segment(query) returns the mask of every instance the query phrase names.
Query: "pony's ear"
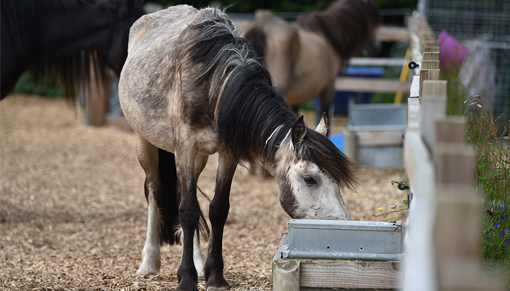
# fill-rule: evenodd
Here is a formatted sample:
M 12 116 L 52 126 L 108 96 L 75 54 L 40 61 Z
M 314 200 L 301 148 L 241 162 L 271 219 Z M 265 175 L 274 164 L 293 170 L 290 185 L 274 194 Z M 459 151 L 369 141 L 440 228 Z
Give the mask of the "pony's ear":
M 306 127 L 304 123 L 304 117 L 302 114 L 295 122 L 292 128 L 291 134 L 292 142 L 294 146 L 294 149 L 296 150 L 298 149 L 306 134 Z
M 323 136 L 327 136 L 328 126 L 328 120 L 327 115 L 324 111 L 321 118 L 321 119 L 315 130 L 317 132 L 323 135 Z

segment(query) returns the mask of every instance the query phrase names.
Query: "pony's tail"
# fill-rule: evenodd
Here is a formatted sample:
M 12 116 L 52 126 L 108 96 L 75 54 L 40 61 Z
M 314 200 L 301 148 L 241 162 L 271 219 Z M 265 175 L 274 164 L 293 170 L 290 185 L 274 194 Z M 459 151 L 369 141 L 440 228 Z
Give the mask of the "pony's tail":
M 164 150 L 158 148 L 158 169 L 162 184 L 161 191 L 157 198 L 157 204 L 160 210 L 161 215 L 159 236 L 160 238 L 160 244 L 168 243 L 168 244 L 172 245 L 176 243 L 181 243 L 181 233 L 179 225 L 179 213 L 178 208 L 180 201 L 180 196 L 177 177 L 177 173 L 175 161 L 175 155 Z M 200 209 L 200 218 L 197 233 L 207 240 L 210 231 L 202 211 Z
M 264 56 L 266 48 L 267 42 L 267 38 L 266 34 L 263 29 L 260 25 L 256 25 L 251 28 L 245 33 L 244 37 L 247 41 L 252 47 L 257 57 L 262 64 L 264 64 Z

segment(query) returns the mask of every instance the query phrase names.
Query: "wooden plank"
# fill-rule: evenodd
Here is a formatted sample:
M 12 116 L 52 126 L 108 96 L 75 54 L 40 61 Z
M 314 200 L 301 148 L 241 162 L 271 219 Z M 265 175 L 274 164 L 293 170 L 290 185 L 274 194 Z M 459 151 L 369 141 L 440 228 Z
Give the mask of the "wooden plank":
M 480 268 L 479 260 L 471 258 L 455 258 L 457 259 L 445 260 L 440 260 L 437 271 L 440 278 L 438 289 L 442 291 L 501 291 L 506 290 L 504 278 L 497 276 L 493 276 Z
M 406 232 L 405 241 L 407 248 L 407 253 L 404 273 L 405 279 L 403 286 L 403 291 L 427 291 L 436 290 L 437 277 L 434 261 L 433 234 L 435 217 L 430 213 L 435 213 L 435 206 L 434 195 L 436 188 L 434 166 L 430 155 L 422 139 L 419 129 L 415 128 L 409 128 L 405 135 L 404 148 L 404 161 L 405 169 L 409 179 L 413 199 L 411 202 L 406 225 Z M 415 102 L 419 103 L 417 98 L 413 98 Z
M 436 166 L 436 174 L 438 186 L 442 187 L 446 186 L 451 187 L 455 186 L 474 187 L 475 154 L 472 148 L 465 144 L 443 143 L 439 143 L 434 150 L 434 159 Z
M 438 52 L 426 52 L 422 54 L 423 61 L 432 60 L 439 61 L 440 59 L 440 53 Z
M 435 123 L 436 143 L 464 143 L 466 140 L 466 121 L 461 117 L 457 117 L 449 116 L 447 117 L 437 117 Z
M 424 81 L 422 90 L 421 103 L 422 120 L 420 126 L 423 138 L 425 143 L 431 152 L 433 151 L 433 147 L 435 144 L 435 119 L 445 117 L 446 115 L 446 105 L 447 101 L 446 90 L 447 81 Z
M 86 97 L 85 106 L 85 124 L 95 126 L 103 126 L 105 121 L 105 113 L 107 109 L 107 97 L 106 95 L 110 92 L 106 92 L 105 93 L 100 83 L 104 81 L 97 78 L 92 60 L 90 62 L 90 79 L 88 85 L 84 93 Z
M 356 133 L 353 132 L 345 129 L 344 134 L 344 152 L 346 156 L 355 161 L 357 161 L 357 143 L 358 145 L 357 137 Z
M 424 81 L 432 81 L 439 80 L 440 74 L 440 70 L 438 69 L 420 69 L 420 74 L 419 72 L 420 80 L 419 78 L 420 83 L 419 92 L 419 97 L 423 96 L 423 92 L 422 91 L 424 87 L 423 84 Z
M 462 187 L 446 187 L 441 184 L 437 194 L 437 209 L 434 235 L 435 239 L 434 243 L 435 247 L 436 260 L 447 260 L 453 258 L 471 258 L 475 259 L 479 257 L 480 247 L 480 222 L 481 218 L 480 203 L 477 198 L 477 194 L 471 185 Z
M 400 83 L 399 80 L 377 79 L 367 78 L 345 77 L 338 77 L 335 82 L 335 90 L 340 91 L 367 92 L 382 92 L 393 93 L 399 91 L 410 91 L 410 83 Z
M 401 287 L 401 271 L 404 263 L 393 261 L 363 261 L 341 260 L 317 260 L 301 260 L 301 286 L 311 288 L 359 289 L 396 289 Z
M 384 42 L 388 42 L 409 41 L 410 39 L 410 31 L 406 28 L 398 27 L 382 26 L 377 29 L 376 34 L 377 39 Z
M 399 146 L 403 145 L 403 140 L 402 136 L 405 131 L 404 130 L 400 131 L 357 131 L 356 134 L 357 134 L 358 146 L 395 146 L 393 145 Z
M 395 66 L 399 67 L 407 64 L 408 61 L 404 58 L 382 58 L 362 57 L 354 57 L 349 60 L 349 65 L 352 66 Z
M 440 65 L 439 60 L 427 60 L 423 59 L 421 63 L 420 68 L 423 70 L 440 69 Z M 423 53 L 426 54 L 432 54 L 430 53 Z
M 300 291 L 300 260 L 281 259 L 279 260 L 273 261 L 273 290 L 278 291 Z

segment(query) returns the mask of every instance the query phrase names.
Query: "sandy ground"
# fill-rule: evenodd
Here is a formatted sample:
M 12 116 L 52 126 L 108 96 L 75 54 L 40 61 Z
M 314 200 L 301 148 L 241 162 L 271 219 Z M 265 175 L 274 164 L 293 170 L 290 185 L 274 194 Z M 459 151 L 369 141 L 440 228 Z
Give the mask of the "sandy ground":
M 162 251 L 162 267 L 159 275 L 140 277 L 134 274 L 141 262 L 141 251 L 144 243 L 147 218 L 143 186 L 144 174 L 136 159 L 134 134 L 107 127 L 97 128 L 82 125 L 82 113 L 63 101 L 29 96 L 11 95 L 0 103 L 0 290 L 153 290 L 174 289 L 177 285 L 176 271 L 180 260 L 181 246 L 163 246 Z M 280 207 L 277 196 L 277 185 L 274 179 L 251 175 L 239 167 L 233 182 L 231 198 L 231 208 L 224 235 L 225 276 L 235 290 L 270 290 L 271 260 L 275 253 L 282 233 L 287 231 L 288 217 Z M 361 182 L 356 192 L 346 192 L 343 196 L 354 220 L 375 220 L 384 221 L 384 217 L 373 217 L 379 206 L 387 211 L 396 204 L 403 208 L 402 201 L 407 195 L 391 184 L 391 180 L 402 181 L 402 171 L 362 167 L 357 174 Z M 214 158 L 211 158 L 198 183 L 200 188 L 209 196 L 213 194 L 215 170 Z M 405 220 L 406 211 L 388 215 L 388 220 Z M 207 210 L 207 200 L 199 197 L 202 208 Z M 199 289 L 204 290 L 204 282 L 199 282 Z M 341 119 L 334 124 L 343 124 Z

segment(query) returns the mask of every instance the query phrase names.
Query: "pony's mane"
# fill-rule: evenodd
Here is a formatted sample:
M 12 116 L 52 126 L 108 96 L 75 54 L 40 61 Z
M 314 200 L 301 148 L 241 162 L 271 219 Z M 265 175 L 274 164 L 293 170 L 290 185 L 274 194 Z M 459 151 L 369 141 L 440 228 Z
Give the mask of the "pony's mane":
M 277 151 L 282 143 L 289 140 L 289 132 L 297 118 L 288 107 L 287 103 L 276 91 L 272 84 L 271 76 L 267 70 L 260 62 L 248 42 L 238 36 L 236 27 L 232 24 L 221 10 L 215 9 L 212 18 L 189 27 L 195 32 L 185 53 L 191 65 L 202 65 L 202 69 L 195 81 L 195 86 L 204 82 L 209 82 L 209 99 L 217 101 L 215 116 L 221 140 L 238 160 L 247 160 L 252 163 L 258 160 L 273 163 Z M 307 133 L 297 152 L 297 158 L 312 161 L 327 172 L 343 186 L 351 187 L 355 179 L 351 169 L 352 163 L 324 136 L 312 130 L 307 129 Z
M 77 4 L 82 1 L 87 2 L 92 2 L 100 6 L 107 7 L 113 7 L 119 3 L 119 13 L 126 13 L 133 4 L 133 0 L 129 0 L 125 3 L 118 0 L 73 0 L 69 1 L 61 0 L 48 1 L 32 0 L 2 0 L 1 8 L 2 24 L 11 28 L 10 32 L 15 40 L 15 44 L 18 49 L 29 50 L 29 55 L 35 60 L 39 59 L 43 53 L 41 25 L 44 21 L 42 13 L 42 8 L 43 2 L 50 4 L 63 11 L 75 9 Z M 29 68 L 35 78 L 36 82 L 42 83 L 46 82 L 49 78 L 54 78 L 63 88 L 64 97 L 68 99 L 75 99 L 79 94 L 79 88 L 89 88 L 91 72 L 95 77 L 97 86 L 103 90 L 102 94 L 109 94 L 109 78 L 108 67 L 105 60 L 102 59 L 94 49 L 85 49 L 75 53 L 44 63 L 35 63 L 34 67 Z
M 262 158 L 273 159 L 277 149 L 272 146 L 265 146 L 265 142 L 276 127 L 283 124 L 288 131 L 296 117 L 288 108 L 285 100 L 274 89 L 270 75 L 266 68 L 262 65 L 247 41 L 238 35 L 237 27 L 228 19 L 223 10 L 213 9 L 210 18 L 202 22 L 189 26 L 192 36 L 188 38 L 190 44 L 185 52 L 191 66 L 196 65 L 203 66 L 195 81 L 195 86 L 208 81 L 210 102 L 217 102 L 214 117 L 218 126 L 219 135 L 229 151 L 239 160 L 247 160 L 253 163 Z M 283 139 L 281 129 L 278 135 L 270 140 L 274 141 Z
M 374 33 L 375 28 L 380 24 L 380 19 L 379 12 L 376 0 L 338 0 L 330 5 L 326 10 L 318 12 L 304 13 L 299 16 L 296 20 L 297 25 L 305 30 L 323 35 L 333 47 L 342 60 L 345 66 L 348 60 L 363 49 L 367 45 Z

